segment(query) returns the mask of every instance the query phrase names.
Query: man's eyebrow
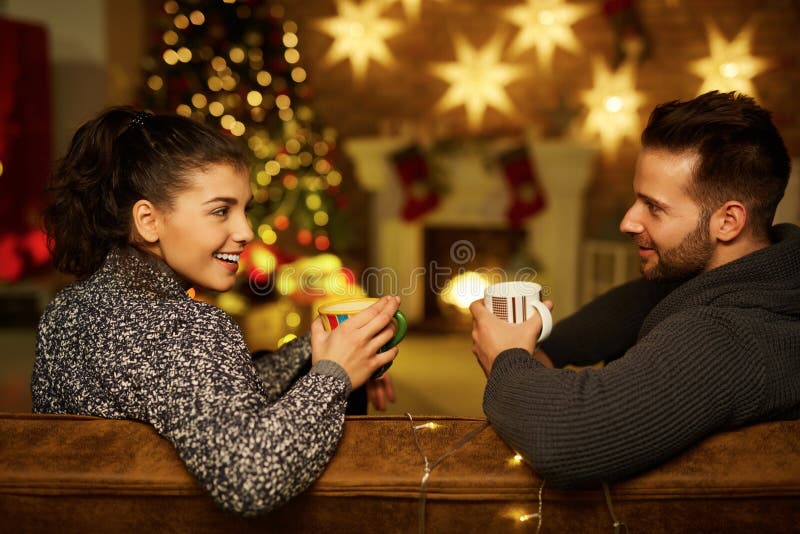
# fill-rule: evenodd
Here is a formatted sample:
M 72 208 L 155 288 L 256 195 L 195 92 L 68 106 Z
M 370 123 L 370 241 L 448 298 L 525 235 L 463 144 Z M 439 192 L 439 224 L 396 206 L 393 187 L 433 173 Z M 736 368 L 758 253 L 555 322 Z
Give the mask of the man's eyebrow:
M 645 194 L 639 193 L 635 195 L 640 199 L 661 207 L 665 207 L 668 205 L 663 202 L 656 199 Z

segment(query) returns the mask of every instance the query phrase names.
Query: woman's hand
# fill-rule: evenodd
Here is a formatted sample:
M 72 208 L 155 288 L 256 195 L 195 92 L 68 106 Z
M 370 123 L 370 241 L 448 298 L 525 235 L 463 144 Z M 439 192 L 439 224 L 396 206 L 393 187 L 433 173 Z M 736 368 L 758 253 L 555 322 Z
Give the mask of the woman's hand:
M 366 389 L 369 403 L 377 410 L 385 412 L 387 400 L 393 402 L 395 401 L 395 395 L 391 378 L 387 372 L 383 374 L 380 378 L 372 380 L 366 381 Z
M 382 298 L 376 303 L 348 319 L 331 332 L 326 332 L 320 318 L 314 319 L 311 328 L 312 364 L 324 359 L 332 360 L 341 366 L 349 376 L 352 389 L 362 386 L 378 368 L 390 362 L 396 357 L 398 350 L 396 346 L 384 352 L 378 353 L 379 349 L 391 340 L 395 331 L 392 325 L 392 319 L 400 304 L 400 298 L 391 296 Z

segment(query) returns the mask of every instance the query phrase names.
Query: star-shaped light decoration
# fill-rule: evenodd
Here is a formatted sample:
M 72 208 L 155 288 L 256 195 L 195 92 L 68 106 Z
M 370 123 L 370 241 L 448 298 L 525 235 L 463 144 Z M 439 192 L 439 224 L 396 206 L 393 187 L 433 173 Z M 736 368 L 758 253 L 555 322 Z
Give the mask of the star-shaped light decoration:
M 500 62 L 505 37 L 501 34 L 496 34 L 482 49 L 473 48 L 466 38 L 460 35 L 454 36 L 454 45 L 456 56 L 456 62 L 434 64 L 431 68 L 434 74 L 450 83 L 450 87 L 436 105 L 438 111 L 443 112 L 463 104 L 466 109 L 469 127 L 476 130 L 480 125 L 487 107 L 491 106 L 509 115 L 513 115 L 514 107 L 505 90 L 505 86 L 522 76 L 524 72 L 522 67 Z
M 400 1 L 402 4 L 404 12 L 409 20 L 416 21 L 418 20 L 420 15 L 421 9 L 421 4 L 422 0 L 383 0 L 385 4 L 392 4 L 396 2 Z M 438 0 L 442 2 L 446 2 L 446 0 Z
M 742 29 L 738 35 L 730 42 L 726 40 L 717 27 L 708 22 L 707 26 L 709 41 L 710 53 L 708 57 L 692 62 L 690 68 L 696 74 L 704 78 L 699 94 L 715 89 L 722 92 L 737 91 L 756 98 L 755 89 L 752 83 L 752 78 L 770 67 L 770 61 L 764 58 L 752 56 L 750 48 L 753 31 L 753 26 L 749 25 Z
M 593 63 L 594 88 L 582 92 L 581 100 L 588 109 L 588 113 L 583 131 L 590 136 L 598 136 L 607 155 L 615 154 L 621 142 L 626 137 L 635 141 L 639 131 L 639 119 L 637 110 L 645 100 L 644 94 L 635 89 L 635 76 L 633 63 L 629 62 L 623 64 L 613 73 L 602 60 L 596 58 Z
M 505 18 L 515 25 L 521 28 L 511 45 L 510 50 L 512 54 L 518 54 L 535 46 L 540 64 L 549 68 L 552 63 L 552 58 L 557 45 L 575 54 L 581 47 L 571 27 L 576 22 L 594 11 L 594 7 L 590 5 L 574 5 L 568 4 L 563 0 L 526 0 L 525 4 L 506 9 L 504 13 Z
M 384 0 L 365 0 L 361 5 L 348 0 L 337 0 L 337 8 L 338 16 L 318 20 L 317 24 L 320 29 L 335 39 L 323 60 L 327 65 L 333 65 L 344 59 L 350 59 L 354 79 L 359 82 L 363 81 L 371 58 L 387 67 L 394 63 L 394 59 L 385 41 L 400 32 L 404 27 L 401 23 L 390 19 L 381 17 L 381 13 L 388 3 Z

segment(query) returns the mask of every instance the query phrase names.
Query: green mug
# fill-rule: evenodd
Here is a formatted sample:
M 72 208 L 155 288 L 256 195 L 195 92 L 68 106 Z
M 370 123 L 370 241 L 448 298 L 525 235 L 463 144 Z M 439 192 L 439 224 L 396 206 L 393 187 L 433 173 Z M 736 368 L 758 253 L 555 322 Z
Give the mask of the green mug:
M 318 312 L 326 331 L 332 331 L 342 323 L 354 315 L 364 310 L 378 301 L 380 299 L 374 298 L 356 298 L 337 301 L 320 307 Z M 394 320 L 397 326 L 397 330 L 393 338 L 378 351 L 383 352 L 399 344 L 405 336 L 407 331 L 407 321 L 402 312 L 398 310 L 394 315 Z M 371 377 L 373 379 L 379 378 L 392 365 L 391 361 L 378 369 Z

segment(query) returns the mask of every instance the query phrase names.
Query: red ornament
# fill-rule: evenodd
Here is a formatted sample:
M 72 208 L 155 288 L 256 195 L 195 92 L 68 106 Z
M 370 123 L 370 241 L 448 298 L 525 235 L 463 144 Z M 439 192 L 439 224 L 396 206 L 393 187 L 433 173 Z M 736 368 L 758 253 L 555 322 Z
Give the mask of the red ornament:
M 10 282 L 18 281 L 23 272 L 24 263 L 18 252 L 16 237 L 12 234 L 6 234 L 0 238 L 0 280 Z
M 301 229 L 297 234 L 297 239 L 298 243 L 304 246 L 308 246 L 312 242 L 313 236 L 310 230 L 306 229 Z
M 315 246 L 318 250 L 323 251 L 327 250 L 330 246 L 330 239 L 326 236 L 322 235 L 318 236 L 314 239 Z
M 47 237 L 45 233 L 37 229 L 32 229 L 22 237 L 21 244 L 27 253 L 34 267 L 39 267 L 49 262 L 51 258 L 50 252 L 47 245 Z

